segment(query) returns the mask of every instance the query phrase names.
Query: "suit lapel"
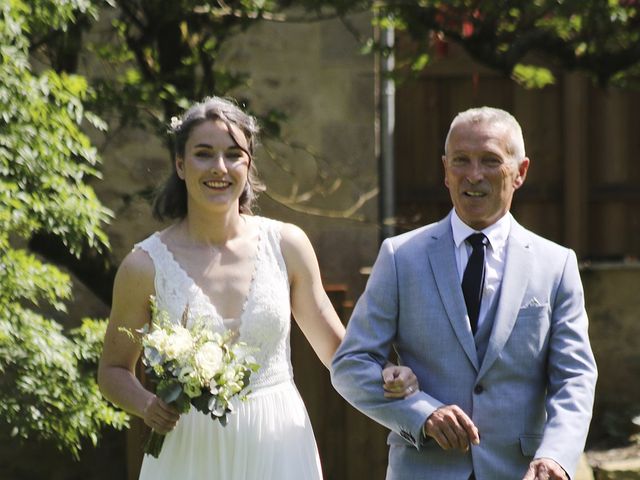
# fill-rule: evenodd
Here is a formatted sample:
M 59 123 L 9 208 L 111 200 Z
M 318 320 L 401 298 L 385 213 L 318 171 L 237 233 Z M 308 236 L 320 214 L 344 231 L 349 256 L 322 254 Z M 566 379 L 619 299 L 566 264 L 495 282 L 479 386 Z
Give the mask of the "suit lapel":
M 530 247 L 528 232 L 514 220 L 512 220 L 511 232 L 509 236 L 504 273 L 501 285 L 501 291 L 487 350 L 477 378 L 480 378 L 487 372 L 502 350 L 512 331 L 528 284 L 528 272 L 532 271 L 533 256 Z
M 477 371 L 479 367 L 477 354 L 467 315 L 456 265 L 455 250 L 449 217 L 445 217 L 431 233 L 433 241 L 427 251 L 429 260 L 438 290 L 448 316 L 456 335 L 466 354 Z

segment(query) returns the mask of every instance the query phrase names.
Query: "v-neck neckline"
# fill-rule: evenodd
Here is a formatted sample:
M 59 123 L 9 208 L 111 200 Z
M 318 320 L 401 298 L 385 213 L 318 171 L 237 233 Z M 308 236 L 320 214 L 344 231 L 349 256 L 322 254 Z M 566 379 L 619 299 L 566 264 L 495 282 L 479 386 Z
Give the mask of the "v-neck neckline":
M 225 328 L 229 328 L 239 332 L 244 322 L 243 319 L 250 301 L 254 295 L 257 273 L 258 269 L 265 236 L 262 222 L 256 217 L 252 217 L 257 219 L 258 237 L 251 261 L 252 263 L 252 271 L 248 289 L 246 294 L 242 303 L 241 309 L 237 317 L 223 317 L 220 313 L 209 295 L 205 293 L 201 286 L 197 283 L 193 277 L 176 258 L 173 252 L 160 237 L 161 233 L 157 232 L 156 237 L 169 259 L 175 264 L 177 268 L 186 278 L 188 282 L 192 285 L 196 292 L 209 306 L 217 318 Z M 237 322 L 237 326 L 233 327 L 228 327 L 225 321 L 233 321 Z

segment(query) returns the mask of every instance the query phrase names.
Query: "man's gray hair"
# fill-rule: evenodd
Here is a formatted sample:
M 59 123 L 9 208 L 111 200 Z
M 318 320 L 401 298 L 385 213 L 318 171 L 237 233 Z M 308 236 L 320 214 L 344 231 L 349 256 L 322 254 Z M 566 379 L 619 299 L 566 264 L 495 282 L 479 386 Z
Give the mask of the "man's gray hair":
M 513 159 L 520 164 L 526 155 L 525 151 L 524 140 L 521 127 L 515 117 L 508 112 L 497 108 L 484 106 L 482 107 L 472 108 L 458 113 L 451 123 L 450 128 L 445 141 L 445 155 L 447 152 L 450 136 L 454 127 L 463 123 L 478 123 L 500 124 L 508 131 L 510 138 L 508 149 Z

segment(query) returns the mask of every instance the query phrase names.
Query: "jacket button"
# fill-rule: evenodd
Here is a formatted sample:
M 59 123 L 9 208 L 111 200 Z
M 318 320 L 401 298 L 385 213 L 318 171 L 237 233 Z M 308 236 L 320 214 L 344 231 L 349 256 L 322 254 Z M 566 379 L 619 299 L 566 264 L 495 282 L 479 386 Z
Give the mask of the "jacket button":
M 479 384 L 475 386 L 473 391 L 474 391 L 475 394 L 479 394 L 483 393 L 484 389 L 485 388 L 481 385 Z

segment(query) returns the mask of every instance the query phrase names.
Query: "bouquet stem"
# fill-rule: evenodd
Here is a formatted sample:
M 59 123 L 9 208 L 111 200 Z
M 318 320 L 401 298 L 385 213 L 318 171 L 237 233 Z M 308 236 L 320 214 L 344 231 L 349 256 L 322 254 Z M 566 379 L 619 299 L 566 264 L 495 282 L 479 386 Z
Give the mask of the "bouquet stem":
M 144 452 L 151 455 L 155 458 L 158 458 L 160 454 L 165 438 L 165 435 L 156 432 L 152 430 L 145 444 L 144 448 Z

